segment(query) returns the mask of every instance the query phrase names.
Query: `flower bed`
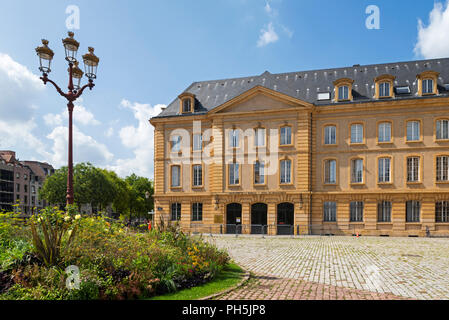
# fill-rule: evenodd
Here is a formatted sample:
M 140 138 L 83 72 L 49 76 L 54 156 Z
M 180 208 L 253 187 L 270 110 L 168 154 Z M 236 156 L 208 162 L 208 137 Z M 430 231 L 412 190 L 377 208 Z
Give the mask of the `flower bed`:
M 203 241 L 186 236 L 175 226 L 166 227 L 165 230 L 154 230 L 150 232 L 138 232 L 127 228 L 120 224 L 93 217 L 79 217 L 72 211 L 63 212 L 48 208 L 43 213 L 19 227 L 11 222 L 12 218 L 3 216 L 3 223 L 0 227 L 0 257 L 3 261 L 0 267 L 0 299 L 132 299 L 150 297 L 154 295 L 195 286 L 209 281 L 229 263 L 229 257 L 226 253 Z M 79 281 L 65 271 L 68 266 L 76 266 L 79 271 Z

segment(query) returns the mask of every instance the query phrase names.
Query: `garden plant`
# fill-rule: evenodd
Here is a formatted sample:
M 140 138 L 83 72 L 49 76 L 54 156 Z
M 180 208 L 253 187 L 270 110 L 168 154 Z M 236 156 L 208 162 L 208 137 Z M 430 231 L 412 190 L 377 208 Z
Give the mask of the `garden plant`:
M 22 300 L 49 299 L 53 300 L 128 299 L 141 299 L 196 286 L 211 280 L 230 263 L 228 254 L 201 240 L 184 234 L 177 225 L 163 225 L 150 231 L 142 231 L 126 227 L 123 223 L 101 216 L 81 216 L 73 206 L 63 211 L 49 207 L 30 218 L 20 218 L 20 213 L 0 212 L 0 299 Z M 67 271 L 74 267 L 79 271 L 73 283 L 73 274 Z

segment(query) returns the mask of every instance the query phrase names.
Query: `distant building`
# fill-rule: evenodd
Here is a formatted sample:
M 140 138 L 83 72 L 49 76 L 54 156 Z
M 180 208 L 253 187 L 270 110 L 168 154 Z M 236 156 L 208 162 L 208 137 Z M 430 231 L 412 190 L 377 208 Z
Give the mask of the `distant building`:
M 0 150 L 0 210 L 12 210 L 14 204 L 18 204 L 20 211 L 26 214 L 30 214 L 34 212 L 34 208 L 40 209 L 46 206 L 45 201 L 39 199 L 39 191 L 47 177 L 54 173 L 54 169 L 50 164 L 33 161 L 19 161 L 16 157 L 16 152 L 8 150 Z

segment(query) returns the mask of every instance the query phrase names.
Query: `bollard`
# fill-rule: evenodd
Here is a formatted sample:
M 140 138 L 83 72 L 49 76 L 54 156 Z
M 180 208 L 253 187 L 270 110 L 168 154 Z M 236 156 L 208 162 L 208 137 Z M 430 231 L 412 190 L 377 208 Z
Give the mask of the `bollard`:
M 223 234 L 223 225 L 220 224 L 220 234 Z
M 291 238 L 295 237 L 294 236 L 294 226 L 293 225 L 289 228 L 291 228 Z

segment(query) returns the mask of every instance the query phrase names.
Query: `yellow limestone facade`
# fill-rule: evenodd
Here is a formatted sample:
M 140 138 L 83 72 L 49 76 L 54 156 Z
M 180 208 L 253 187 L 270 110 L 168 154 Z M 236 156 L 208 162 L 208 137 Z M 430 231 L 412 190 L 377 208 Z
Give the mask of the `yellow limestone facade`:
M 449 98 L 428 96 L 424 99 L 408 99 L 316 106 L 269 89 L 259 86 L 202 115 L 191 114 L 180 117 L 154 118 L 149 121 L 154 126 L 155 208 L 155 222 L 178 220 L 183 231 L 211 232 L 216 233 L 318 234 L 322 233 L 403 236 L 424 236 L 429 232 L 433 235 L 449 233 L 449 222 L 436 222 L 436 202 L 449 201 L 449 181 L 436 181 L 437 157 L 449 154 L 449 139 L 436 139 L 436 124 L 438 120 L 449 119 Z M 277 170 L 266 170 L 263 183 L 255 184 L 254 161 L 268 155 L 270 165 L 277 164 Z M 420 122 L 419 140 L 407 142 L 407 124 L 410 120 Z M 379 182 L 379 158 L 390 158 L 389 181 Z M 354 159 L 362 159 L 363 167 L 361 181 L 351 182 L 352 164 Z M 408 158 L 419 158 L 416 181 L 407 181 Z M 280 164 L 281 160 L 290 160 L 291 167 L 289 183 L 281 183 Z M 379 141 L 379 123 L 390 123 L 391 139 L 386 142 Z M 289 145 L 280 146 L 279 129 L 286 126 L 291 127 L 291 141 Z M 352 124 L 360 124 L 363 132 L 361 142 L 351 144 L 351 128 Z M 173 151 L 171 137 L 181 129 L 184 133 L 181 151 Z M 184 144 L 184 139 L 192 141 L 195 130 L 203 135 L 201 151 L 193 151 L 192 142 Z M 247 132 L 258 128 L 265 128 L 265 141 L 254 147 L 254 136 Z M 238 183 L 230 184 L 229 162 L 239 162 Z M 325 170 L 327 160 L 335 160 L 335 177 L 326 183 Z M 194 164 L 202 164 L 201 186 L 193 186 Z M 325 144 L 326 126 L 335 126 L 335 144 Z M 180 165 L 180 185 L 172 186 L 171 167 Z M 231 147 L 228 131 L 241 130 L 238 147 Z M 407 204 L 412 202 L 419 207 L 414 219 L 407 219 Z M 335 209 L 335 218 L 325 218 L 326 205 Z M 381 203 L 388 203 L 384 218 L 379 218 Z M 358 203 L 360 211 L 351 215 L 351 203 Z M 201 203 L 201 220 L 192 216 Z M 180 210 L 177 216 L 173 217 L 173 210 Z

